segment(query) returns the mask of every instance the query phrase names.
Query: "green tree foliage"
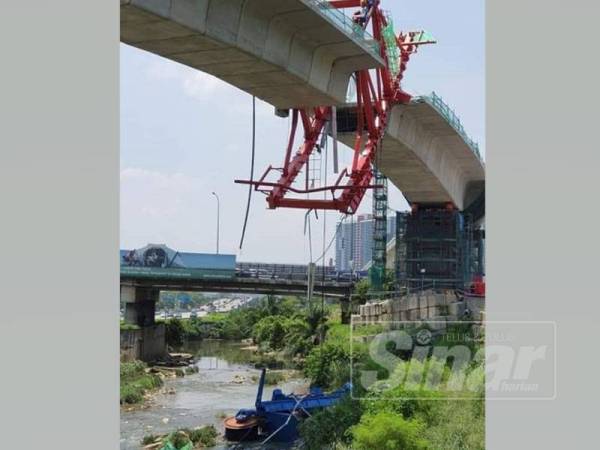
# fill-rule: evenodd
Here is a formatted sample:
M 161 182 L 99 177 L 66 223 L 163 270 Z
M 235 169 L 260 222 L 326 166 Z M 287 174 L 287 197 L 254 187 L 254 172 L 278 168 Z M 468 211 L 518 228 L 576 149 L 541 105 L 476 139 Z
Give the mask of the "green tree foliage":
M 368 299 L 368 295 L 370 288 L 370 283 L 368 279 L 369 278 L 365 278 L 360 280 L 355 284 L 354 289 L 352 300 L 353 304 L 361 304 L 359 305 L 365 304 Z
M 323 316 L 322 314 L 316 314 L 312 311 L 305 312 L 301 310 L 288 317 L 281 315 L 273 315 L 264 317 L 254 325 L 252 336 L 255 342 L 265 349 L 270 350 L 282 350 L 291 355 L 305 355 L 312 347 L 312 343 L 318 333 L 325 330 Z
M 361 403 L 357 400 L 353 400 L 350 396 L 346 396 L 332 407 L 321 410 L 302 422 L 299 428 L 299 432 L 303 440 L 304 446 L 307 450 L 314 450 L 331 449 L 340 444 L 349 445 L 351 442 L 351 434 L 347 432 L 352 426 L 358 423 L 363 412 Z
M 283 338 L 286 334 L 287 322 L 289 320 L 282 316 L 276 315 L 264 317 L 255 325 L 253 331 L 253 339 L 259 344 L 267 344 L 272 350 L 278 350 L 282 348 L 284 344 Z
M 356 450 L 371 450 L 375 449 L 386 450 L 420 450 L 428 448 L 427 441 L 422 438 L 424 431 L 424 424 L 417 420 L 410 420 L 404 419 L 401 415 L 384 411 L 376 414 L 368 413 L 362 416 L 359 423 L 351 428 L 351 432 L 353 439 L 352 448 Z
M 339 342 L 334 342 L 326 341 L 326 342 L 313 348 L 306 357 L 304 371 L 307 377 L 311 380 L 312 384 L 322 387 L 330 387 L 334 388 L 339 387 L 349 381 L 350 375 L 350 353 L 348 347 Z

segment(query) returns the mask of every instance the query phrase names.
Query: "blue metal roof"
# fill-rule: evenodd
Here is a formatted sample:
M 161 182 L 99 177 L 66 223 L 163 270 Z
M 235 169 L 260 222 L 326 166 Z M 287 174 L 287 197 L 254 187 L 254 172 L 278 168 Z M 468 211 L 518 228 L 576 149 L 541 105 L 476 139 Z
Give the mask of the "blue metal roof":
M 128 250 L 120 249 L 120 263 L 123 265 L 145 265 L 144 256 L 148 250 L 155 249 L 162 249 L 164 257 L 159 261 L 160 267 L 165 268 L 210 269 L 218 269 L 235 270 L 236 264 L 236 255 L 228 254 L 195 253 L 189 252 L 178 252 L 169 248 L 163 244 L 149 244 L 143 248 Z M 132 251 L 136 262 L 128 263 L 127 258 Z
M 201 268 L 224 269 L 235 269 L 236 263 L 236 255 L 220 254 L 215 254 L 193 253 L 184 252 L 179 254 L 181 261 L 186 268 Z

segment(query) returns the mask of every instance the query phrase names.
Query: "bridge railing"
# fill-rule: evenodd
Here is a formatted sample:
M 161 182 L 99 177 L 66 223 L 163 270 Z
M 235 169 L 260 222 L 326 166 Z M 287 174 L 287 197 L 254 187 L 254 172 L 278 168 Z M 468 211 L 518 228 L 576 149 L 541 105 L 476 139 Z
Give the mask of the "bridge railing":
M 310 7 L 320 13 L 331 21 L 347 34 L 360 44 L 367 46 L 369 50 L 380 56 L 380 47 L 378 42 L 374 40 L 373 36 L 354 22 L 339 9 L 333 7 L 328 0 L 302 0 Z
M 434 92 L 429 95 L 420 96 L 415 98 L 416 101 L 422 100 L 434 107 L 444 118 L 457 132 L 463 139 L 479 160 L 483 162 L 483 160 L 480 153 L 478 144 L 469 137 L 464 129 L 459 117 L 456 114 L 443 100 L 443 99 Z
M 236 276 L 239 278 L 280 279 L 285 280 L 306 280 L 308 276 L 308 268 L 306 265 L 286 264 L 277 264 L 246 262 L 236 262 Z M 359 276 L 343 272 L 336 271 L 334 267 L 326 266 L 316 266 L 314 274 L 315 281 L 347 282 L 356 281 Z

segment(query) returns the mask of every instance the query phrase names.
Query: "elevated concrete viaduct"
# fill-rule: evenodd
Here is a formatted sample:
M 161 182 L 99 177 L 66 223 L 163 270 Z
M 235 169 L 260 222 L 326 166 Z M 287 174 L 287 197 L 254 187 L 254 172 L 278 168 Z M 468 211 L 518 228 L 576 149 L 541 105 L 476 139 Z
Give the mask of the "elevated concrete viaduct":
M 324 0 L 121 0 L 121 41 L 213 75 L 279 108 L 327 105 L 347 106 L 338 110 L 339 139 L 353 148 L 356 121 L 343 129 L 344 115 L 352 115 L 353 111 L 345 102 L 350 75 L 356 70 L 379 67 L 383 64 L 374 41 L 365 32 L 356 30 L 351 21 L 341 10 L 334 9 Z M 481 217 L 484 201 L 485 169 L 477 150 L 464 132 L 457 117 L 437 96 L 415 98 L 410 104 L 396 106 L 392 109 L 382 150 L 377 157 L 379 169 L 401 191 L 410 203 L 427 204 L 444 204 L 452 201 L 461 212 L 477 201 L 477 212 Z
M 438 204 L 453 203 L 461 212 L 477 201 L 484 202 L 485 176 L 485 168 L 476 146 L 466 135 L 457 119 L 439 97 L 434 95 L 426 97 L 416 97 L 408 105 L 397 105 L 392 109 L 382 148 L 377 157 L 378 167 L 381 171 L 403 194 L 410 204 Z M 356 112 L 353 107 L 338 109 L 338 139 L 352 148 L 354 144 L 356 127 Z
M 341 11 L 328 7 L 327 2 L 320 0 L 121 0 L 121 41 L 213 75 L 279 108 L 286 108 L 344 104 L 350 75 L 356 70 L 376 67 L 383 64 L 377 50 L 377 44 L 365 33 L 354 29 L 350 20 Z

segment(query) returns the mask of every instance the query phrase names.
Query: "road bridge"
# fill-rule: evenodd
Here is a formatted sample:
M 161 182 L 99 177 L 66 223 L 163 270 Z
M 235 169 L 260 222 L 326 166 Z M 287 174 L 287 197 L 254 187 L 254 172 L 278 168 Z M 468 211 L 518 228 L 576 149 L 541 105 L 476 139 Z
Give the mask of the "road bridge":
M 236 263 L 235 255 L 194 253 L 176 251 L 163 244 L 149 244 L 142 248 L 120 251 L 120 281 L 121 301 L 125 303 L 125 322 L 136 325 L 138 329 L 122 333 L 122 337 L 130 347 L 136 347 L 133 351 L 134 357 L 144 360 L 151 360 L 161 357 L 166 351 L 165 331 L 164 325 L 155 322 L 156 304 L 159 300 L 161 291 L 178 291 L 191 292 L 195 291 L 277 295 L 288 295 L 307 296 L 309 287 L 308 266 L 258 263 Z M 342 305 L 343 319 L 348 322 L 350 316 L 349 302 L 353 289 L 353 281 L 341 281 L 335 278 L 333 272 L 321 266 L 311 277 L 312 295 L 338 299 Z
M 154 360 L 163 356 L 167 350 L 165 329 L 164 324 L 155 322 L 156 310 L 156 305 L 160 297 L 160 291 L 211 292 L 306 296 L 308 287 L 307 281 L 296 279 L 291 280 L 232 277 L 226 278 L 194 278 L 152 277 L 121 274 L 121 299 L 125 304 L 125 322 L 137 325 L 140 329 L 124 332 L 121 337 L 126 344 L 130 341 L 135 341 L 132 357 L 146 361 Z M 338 299 L 342 308 L 342 319 L 344 323 L 348 323 L 350 318 L 350 298 L 354 284 L 350 282 L 327 282 L 315 282 L 313 295 L 320 297 L 323 293 L 326 297 Z
M 221 278 L 175 278 L 167 276 L 152 277 L 121 274 L 121 285 L 145 289 L 151 289 L 159 291 L 183 291 L 190 292 L 194 291 L 276 295 L 294 295 L 303 296 L 307 295 L 308 283 L 306 279 L 300 279 L 295 277 L 291 279 L 280 278 L 240 277 L 240 276 Z M 345 300 L 349 300 L 353 287 L 353 282 L 345 281 L 320 281 L 315 281 L 313 289 L 314 294 Z

